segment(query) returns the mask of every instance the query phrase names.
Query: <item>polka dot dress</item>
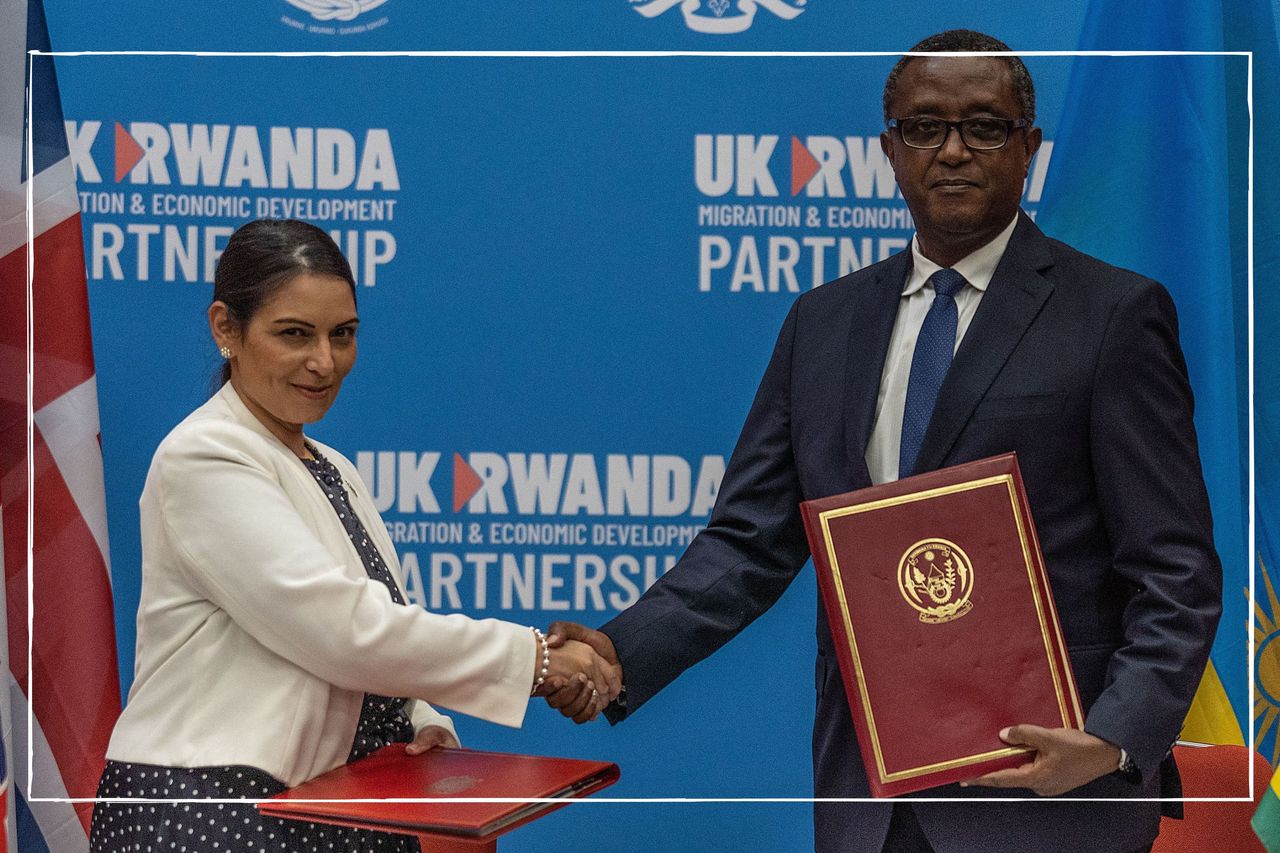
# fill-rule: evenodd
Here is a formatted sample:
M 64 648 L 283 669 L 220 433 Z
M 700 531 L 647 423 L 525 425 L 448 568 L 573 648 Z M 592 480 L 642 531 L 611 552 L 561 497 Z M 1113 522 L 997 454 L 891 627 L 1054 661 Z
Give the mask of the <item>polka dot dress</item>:
M 406 603 L 385 561 L 370 540 L 366 530 L 353 511 L 340 475 L 336 468 L 312 447 L 308 447 L 316 458 L 303 461 L 325 493 L 361 559 L 369 577 L 385 585 L 393 601 L 401 606 Z M 366 694 L 348 762 L 361 758 L 390 743 L 412 741 L 413 730 L 405 709 L 408 699 Z
M 413 837 L 261 816 L 251 804 L 213 803 L 120 802 L 95 805 L 89 846 L 94 853 L 133 851 L 144 853 L 207 853 L 211 851 L 244 851 L 259 853 L 419 853 L 419 843 Z M 98 798 L 201 799 L 245 799 L 271 797 L 287 786 L 261 769 L 243 766 L 176 768 L 108 760 L 97 794 Z M 338 470 L 311 447 L 315 460 L 303 460 L 334 507 L 370 578 L 383 583 L 396 604 L 406 604 L 387 566 L 353 511 Z M 390 743 L 411 741 L 414 733 L 406 711 L 407 699 L 365 694 L 348 762 L 357 760 Z
M 222 853 L 365 853 L 419 853 L 416 838 L 263 816 L 249 803 L 159 802 L 97 803 L 93 815 L 90 849 L 96 853 L 139 851 L 143 853 Z M 260 769 L 240 766 L 192 768 L 171 768 L 144 764 L 109 761 L 96 795 L 100 798 L 244 799 L 268 797 L 285 789 L 285 785 Z

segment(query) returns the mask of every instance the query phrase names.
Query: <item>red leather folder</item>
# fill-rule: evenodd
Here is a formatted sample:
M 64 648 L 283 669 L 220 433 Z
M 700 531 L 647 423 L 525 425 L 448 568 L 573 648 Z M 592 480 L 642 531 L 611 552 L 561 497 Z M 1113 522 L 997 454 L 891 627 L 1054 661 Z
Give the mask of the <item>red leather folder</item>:
M 875 797 L 895 796 L 966 779 L 1027 762 L 1027 750 L 1004 745 L 997 732 L 1013 723 L 1082 729 L 1084 719 L 1015 454 L 1006 454 L 802 504 L 802 511 L 837 656 L 872 793 Z
M 259 804 L 260 811 L 267 815 L 409 834 L 431 834 L 483 838 L 503 833 L 614 783 L 620 775 L 616 763 L 446 748 L 436 748 L 416 757 L 406 754 L 404 744 L 392 744 L 362 760 L 337 768 Z M 444 802 L 440 799 L 502 798 L 501 802 Z M 557 802 L 529 802 L 543 798 L 557 798 Z

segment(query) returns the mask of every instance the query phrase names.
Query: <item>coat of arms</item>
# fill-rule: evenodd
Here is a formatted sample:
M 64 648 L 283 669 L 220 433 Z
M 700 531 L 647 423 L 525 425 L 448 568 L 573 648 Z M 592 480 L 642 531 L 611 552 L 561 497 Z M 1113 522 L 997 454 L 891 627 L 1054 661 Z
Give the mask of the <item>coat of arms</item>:
M 697 32 L 713 34 L 731 34 L 743 32 L 751 27 L 758 9 L 762 8 L 785 20 L 791 20 L 803 13 L 807 0 L 732 0 L 679 0 L 631 0 L 633 9 L 646 17 L 656 17 L 679 5 L 687 27 Z
M 972 609 L 970 599 L 974 582 L 973 566 L 967 555 L 955 543 L 939 538 L 929 538 L 916 543 L 909 548 L 901 559 L 897 574 L 900 591 L 909 605 L 918 611 L 920 621 L 931 624 L 945 623 L 961 617 Z

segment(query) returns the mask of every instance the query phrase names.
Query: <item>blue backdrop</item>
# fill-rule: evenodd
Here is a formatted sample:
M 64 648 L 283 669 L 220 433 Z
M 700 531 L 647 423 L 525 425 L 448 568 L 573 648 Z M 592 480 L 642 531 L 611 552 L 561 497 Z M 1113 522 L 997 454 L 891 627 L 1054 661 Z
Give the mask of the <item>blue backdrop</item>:
M 207 396 L 218 361 L 204 322 L 213 261 L 234 225 L 259 215 L 299 216 L 337 233 L 357 273 L 362 324 L 359 365 L 316 435 L 356 460 L 384 512 L 420 605 L 541 625 L 562 617 L 599 625 L 669 566 L 706 518 L 728 456 L 783 317 L 796 293 L 903 248 L 912 225 L 879 150 L 881 84 L 896 57 L 672 56 L 227 57 L 91 55 L 58 59 L 63 106 L 80 179 L 100 400 L 123 690 L 131 680 L 138 581 L 137 498 L 152 451 L 166 431 Z M 1055 236 L 1167 282 L 1179 305 L 1229 592 L 1216 665 L 1233 705 L 1247 723 L 1247 347 L 1244 208 L 1248 165 L 1245 58 L 1029 58 L 1047 142 L 1033 165 L 1023 204 Z M 236 1 L 177 15 L 169 4 L 136 2 L 89 8 L 48 0 L 54 50 L 149 48 L 191 50 L 901 50 L 929 32 L 960 25 L 986 29 L 1020 49 L 1227 47 L 1218 6 L 1185 10 L 1190 26 L 1153 35 L 1076 1 L 1008 12 L 962 12 L 962 3 L 896 3 L 891 11 L 833 1 L 705 2 L 692 11 L 618 0 L 537 11 L 516 3 L 418 8 L 401 0 L 344 4 L 352 18 L 322 20 L 318 3 Z M 615 797 L 810 798 L 809 752 L 816 589 L 806 570 L 772 611 L 621 726 L 573 726 L 538 706 L 518 732 L 458 716 L 460 735 L 468 746 L 613 759 L 624 769 Z M 584 804 L 520 831 L 519 849 L 555 849 L 567 838 L 604 850 L 807 849 L 810 814 L 807 804 L 594 804 Z M 1160 117 L 1141 136 L 1134 116 Z

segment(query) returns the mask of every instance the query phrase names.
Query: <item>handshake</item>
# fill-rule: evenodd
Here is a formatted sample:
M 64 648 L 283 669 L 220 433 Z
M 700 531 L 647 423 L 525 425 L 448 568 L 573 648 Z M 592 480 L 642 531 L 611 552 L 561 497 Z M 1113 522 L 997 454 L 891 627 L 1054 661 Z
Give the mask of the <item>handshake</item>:
M 605 634 L 576 623 L 559 621 L 551 624 L 546 633 L 548 659 L 539 663 L 539 670 L 545 663 L 546 679 L 534 689 L 533 695 L 545 698 L 549 705 L 579 724 L 594 720 L 607 705 L 618 697 L 622 689 L 622 669 L 612 642 Z

